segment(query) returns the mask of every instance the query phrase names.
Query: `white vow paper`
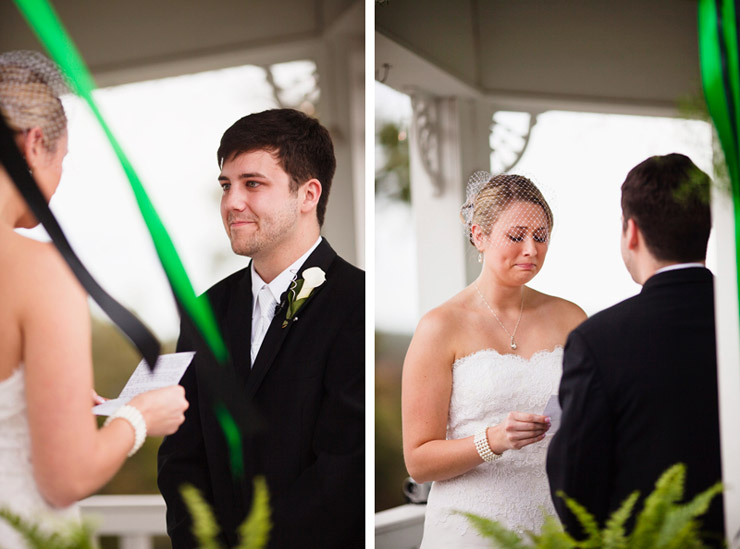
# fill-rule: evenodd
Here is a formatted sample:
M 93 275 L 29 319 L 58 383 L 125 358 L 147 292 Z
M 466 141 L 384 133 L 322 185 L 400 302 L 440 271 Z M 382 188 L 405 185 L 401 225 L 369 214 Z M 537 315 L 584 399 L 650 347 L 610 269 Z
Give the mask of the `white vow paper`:
M 134 397 L 139 394 L 151 390 L 174 385 L 179 382 L 194 356 L 195 352 L 182 352 L 170 354 L 160 355 L 157 361 L 155 369 L 152 373 L 145 361 L 141 361 L 125 385 L 118 398 L 109 400 L 92 408 L 94 414 L 107 416 L 113 414 L 119 408 L 130 401 Z
M 558 429 L 560 425 L 562 411 L 559 404 L 558 395 L 556 394 L 550 397 L 544 410 L 543 415 L 551 417 L 551 426 L 546 435 L 553 435 Z

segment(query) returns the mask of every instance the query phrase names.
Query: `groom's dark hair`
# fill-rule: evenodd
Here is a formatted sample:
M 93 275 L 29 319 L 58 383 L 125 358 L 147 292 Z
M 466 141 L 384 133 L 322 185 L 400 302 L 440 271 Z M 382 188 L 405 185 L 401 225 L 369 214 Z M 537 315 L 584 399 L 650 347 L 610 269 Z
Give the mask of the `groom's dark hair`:
M 628 219 L 633 219 L 643 236 L 649 251 L 657 260 L 680 262 L 702 261 L 706 258 L 707 243 L 711 228 L 710 195 L 711 179 L 685 155 L 675 153 L 662 156 L 653 156 L 633 168 L 622 185 L 623 232 L 626 228 Z
M 336 166 L 333 144 L 328 130 L 316 119 L 294 109 L 272 109 L 243 117 L 226 130 L 222 138 L 217 154 L 219 167 L 223 166 L 224 161 L 230 160 L 241 154 L 261 150 L 270 152 L 290 178 L 290 190 L 295 193 L 302 184 L 315 177 L 321 183 L 322 191 L 316 209 L 319 226 L 323 225 L 330 189 Z

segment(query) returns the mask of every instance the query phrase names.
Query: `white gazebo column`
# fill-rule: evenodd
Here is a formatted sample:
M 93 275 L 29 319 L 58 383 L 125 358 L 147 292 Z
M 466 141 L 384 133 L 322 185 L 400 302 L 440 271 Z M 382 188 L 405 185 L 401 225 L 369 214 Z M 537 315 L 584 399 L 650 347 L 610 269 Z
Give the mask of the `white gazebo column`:
M 487 132 L 490 125 L 490 117 L 481 116 L 482 109 L 478 101 L 455 98 L 443 98 L 412 92 L 413 119 L 410 135 L 410 160 L 411 194 L 415 233 L 417 238 L 417 267 L 419 315 L 444 302 L 467 285 L 468 258 L 475 255 L 466 240 L 459 216 L 459 209 L 464 199 L 467 177 L 477 169 L 489 169 Z
M 737 432 L 740 421 L 740 329 L 737 286 L 738 276 L 735 249 L 735 223 L 732 200 L 728 193 L 721 191 L 713 192 L 712 209 L 714 229 L 719 236 L 716 240 L 717 274 L 715 280 L 715 307 L 718 372 L 723 481 L 725 486 L 723 495 L 727 538 L 731 548 L 740 548 L 740 437 Z
M 337 160 L 337 168 L 334 178 L 327 209 L 325 225 L 322 232 L 341 256 L 357 266 L 365 268 L 365 207 L 364 152 L 365 106 L 364 21 L 364 3 L 358 2 L 349 7 L 327 30 L 322 38 L 317 63 L 320 90 L 319 113 L 322 122 L 331 133 Z

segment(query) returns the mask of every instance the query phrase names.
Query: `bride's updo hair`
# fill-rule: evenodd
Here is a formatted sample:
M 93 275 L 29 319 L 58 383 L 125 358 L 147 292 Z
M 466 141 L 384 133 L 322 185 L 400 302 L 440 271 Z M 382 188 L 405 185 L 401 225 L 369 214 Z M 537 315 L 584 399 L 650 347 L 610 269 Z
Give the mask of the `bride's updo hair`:
M 547 220 L 548 237 L 552 230 L 554 219 L 551 209 L 541 192 L 532 181 L 525 177 L 513 174 L 502 174 L 494 176 L 484 170 L 474 173 L 469 179 L 466 191 L 466 202 L 461 206 L 460 214 L 462 221 L 466 228 L 468 240 L 474 245 L 472 237 L 472 226 L 477 224 L 485 235 L 490 235 L 493 226 L 505 210 L 514 202 L 523 202 L 535 204 L 541 207 Z
M 66 131 L 67 119 L 59 97 L 70 91 L 56 65 L 40 53 L 31 51 L 13 51 L 0 54 L 0 112 L 8 125 L 14 131 L 20 133 L 36 127 L 41 128 L 44 145 L 48 151 L 54 152 L 59 138 Z

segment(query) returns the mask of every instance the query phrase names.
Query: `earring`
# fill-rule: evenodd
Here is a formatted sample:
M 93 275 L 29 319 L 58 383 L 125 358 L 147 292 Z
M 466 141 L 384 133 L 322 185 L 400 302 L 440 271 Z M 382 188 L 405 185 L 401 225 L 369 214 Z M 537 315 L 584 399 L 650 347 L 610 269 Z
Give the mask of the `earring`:
M 478 257 L 478 262 L 482 264 L 483 262 L 483 253 L 481 252 L 479 252 Z

